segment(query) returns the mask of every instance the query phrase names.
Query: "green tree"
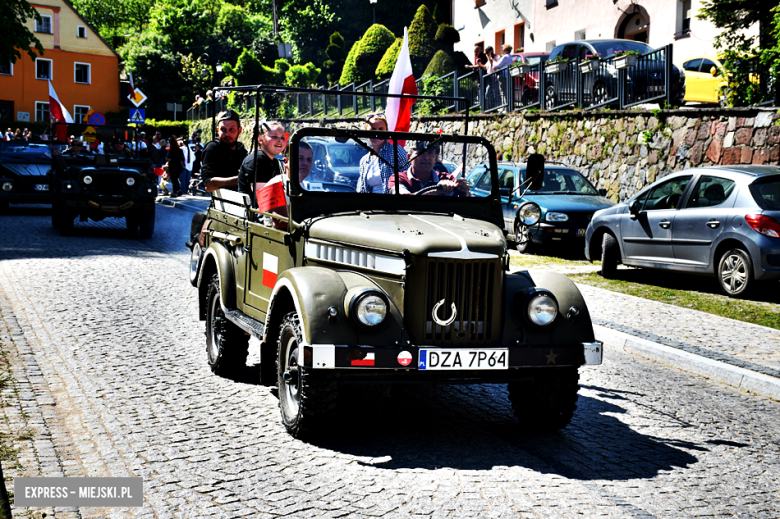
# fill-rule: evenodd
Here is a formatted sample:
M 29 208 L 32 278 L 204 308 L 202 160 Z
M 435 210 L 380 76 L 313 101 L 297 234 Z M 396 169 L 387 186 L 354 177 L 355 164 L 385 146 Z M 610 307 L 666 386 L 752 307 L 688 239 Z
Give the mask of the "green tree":
M 389 78 L 392 74 L 403 44 L 403 38 L 397 38 L 395 41 L 387 50 L 380 61 L 376 69 L 375 74 L 377 78 L 384 79 Z
M 439 24 L 435 38 L 441 48 L 450 52 L 452 52 L 455 44 L 460 42 L 460 33 L 452 25 L 446 24 Z
M 149 95 L 146 107 L 150 116 L 158 115 L 163 119 L 167 114 L 165 103 L 170 102 L 181 102 L 187 105 L 192 103 L 195 93 L 194 89 L 182 80 L 179 74 L 181 67 L 181 57 L 174 51 L 170 37 L 147 30 L 133 38 L 118 51 L 125 64 L 125 70 L 133 74 L 135 85 Z
M 124 0 L 120 2 L 108 2 L 104 0 L 72 0 L 73 7 L 92 25 L 97 29 L 100 35 L 114 47 L 118 47 L 123 43 L 125 34 L 132 33 L 139 33 L 148 25 L 150 12 L 156 0 Z
M 150 12 L 149 27 L 155 33 L 169 36 L 176 47 L 187 47 L 202 44 L 204 37 L 213 34 L 222 2 L 215 2 L 208 0 L 165 0 L 154 4 Z
M 0 62 L 7 63 L 8 61 L 15 63 L 21 56 L 19 49 L 26 52 L 33 61 L 36 57 L 36 53 L 43 56 L 44 50 L 42 44 L 26 26 L 27 20 L 33 18 L 40 21 L 40 16 L 35 9 L 25 0 L 13 0 L 9 3 L 4 1 L 5 8 L 0 19 L 0 30 L 4 36 L 0 44 Z
M 349 52 L 345 61 L 339 81 L 341 87 L 350 83 L 359 81 L 359 76 L 360 72 L 355 62 L 360 46 L 360 39 L 354 43 Z
M 724 66 L 729 76 L 728 97 L 729 105 L 741 105 L 754 104 L 764 99 L 768 78 L 764 73 L 758 84 L 751 80 L 751 67 L 748 63 L 756 60 L 772 73 L 777 81 L 778 75 L 778 57 L 780 57 L 780 10 L 776 2 L 758 2 L 751 0 L 705 0 L 697 17 L 711 22 L 722 31 L 715 39 L 715 45 L 721 52 L 724 58 Z M 754 26 L 758 25 L 758 36 L 748 35 L 747 30 Z
M 448 52 L 444 50 L 439 50 L 433 57 L 423 73 L 423 76 L 432 75 L 439 77 L 443 76 L 457 70 L 461 73 L 466 71 L 465 67 L 471 63 L 466 56 L 461 52 Z
M 408 32 L 409 50 L 413 69 L 416 74 L 425 69 L 428 64 L 440 47 L 436 40 L 437 25 L 428 9 L 425 5 L 421 5 L 418 9 L 415 15 Z
M 317 79 L 322 70 L 318 68 L 311 62 L 304 65 L 291 65 L 289 69 L 285 72 L 286 85 L 294 87 L 309 87 L 313 85 L 316 85 Z
M 346 50 L 346 42 L 339 32 L 334 32 L 330 37 L 329 44 L 325 51 L 328 58 L 323 64 L 323 68 L 328 71 L 327 78 L 330 83 L 334 82 L 340 77 L 344 64 L 347 53 Z

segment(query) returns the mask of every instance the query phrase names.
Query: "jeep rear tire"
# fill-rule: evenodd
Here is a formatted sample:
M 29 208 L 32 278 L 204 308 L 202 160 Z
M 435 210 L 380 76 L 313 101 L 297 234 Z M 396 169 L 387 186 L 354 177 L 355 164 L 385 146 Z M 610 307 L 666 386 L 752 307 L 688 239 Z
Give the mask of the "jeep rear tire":
M 151 239 L 154 233 L 155 221 L 155 209 L 153 205 L 150 209 L 146 209 L 139 213 L 140 223 L 140 235 L 142 239 Z
M 289 433 L 294 437 L 305 437 L 315 432 L 326 433 L 328 422 L 335 416 L 337 399 L 337 386 L 335 378 L 330 370 L 314 370 L 301 365 L 298 360 L 304 356 L 300 349 L 303 342 L 300 321 L 296 312 L 290 312 L 283 319 L 279 332 L 277 356 L 278 393 L 282 422 Z
M 207 293 L 206 345 L 208 363 L 213 373 L 225 377 L 234 377 L 244 370 L 248 353 L 249 336 L 241 329 L 227 319 L 222 308 L 221 299 L 220 284 L 218 275 L 214 274 L 211 279 Z
M 63 202 L 57 204 L 56 210 L 53 206 L 53 218 L 56 218 L 57 223 L 56 228 L 58 228 L 62 236 L 70 235 L 73 230 L 75 215 L 69 211 Z
M 576 403 L 578 398 L 578 372 L 576 367 L 552 367 L 548 368 L 539 368 L 532 371 L 529 379 L 508 383 L 509 397 L 514 413 L 523 429 L 542 432 L 560 430 L 569 424 L 577 407 Z

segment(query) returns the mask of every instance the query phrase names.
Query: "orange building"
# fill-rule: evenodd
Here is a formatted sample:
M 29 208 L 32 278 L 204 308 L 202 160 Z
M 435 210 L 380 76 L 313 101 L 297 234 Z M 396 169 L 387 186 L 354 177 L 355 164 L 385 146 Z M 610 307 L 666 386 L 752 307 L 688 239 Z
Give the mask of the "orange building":
M 45 53 L 33 62 L 25 52 L 15 63 L 0 63 L 0 120 L 49 123 L 49 100 L 48 79 L 50 79 L 58 97 L 78 123 L 90 109 L 101 114 L 119 109 L 119 56 L 75 10 L 67 0 L 42 0 L 42 3 L 31 2 L 41 16 L 41 21 L 27 20 L 28 27 L 41 42 Z

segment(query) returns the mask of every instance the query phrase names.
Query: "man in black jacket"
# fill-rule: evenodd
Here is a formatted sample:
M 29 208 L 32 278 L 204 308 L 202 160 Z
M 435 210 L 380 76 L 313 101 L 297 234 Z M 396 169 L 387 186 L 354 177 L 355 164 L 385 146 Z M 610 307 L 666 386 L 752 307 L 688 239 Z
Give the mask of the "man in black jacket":
M 230 109 L 217 115 L 218 141 L 209 142 L 203 150 L 201 169 L 201 182 L 207 192 L 222 188 L 228 188 L 235 189 L 238 184 L 238 173 L 242 163 L 248 152 L 245 147 L 238 139 L 242 130 L 238 114 Z

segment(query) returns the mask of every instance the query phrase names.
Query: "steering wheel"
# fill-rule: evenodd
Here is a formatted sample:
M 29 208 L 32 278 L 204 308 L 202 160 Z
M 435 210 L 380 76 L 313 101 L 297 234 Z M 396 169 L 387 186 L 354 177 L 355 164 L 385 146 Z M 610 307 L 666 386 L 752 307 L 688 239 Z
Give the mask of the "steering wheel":
M 415 196 L 417 196 L 434 191 L 439 190 L 439 188 L 438 184 L 426 187 L 414 193 Z
M 663 209 L 670 209 L 675 208 L 680 199 L 681 195 L 676 193 L 667 196 L 662 199 L 658 205 Z

